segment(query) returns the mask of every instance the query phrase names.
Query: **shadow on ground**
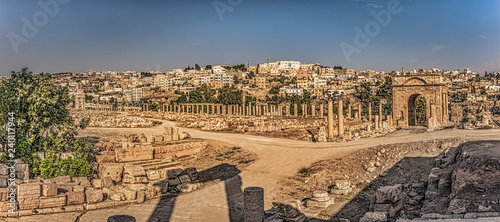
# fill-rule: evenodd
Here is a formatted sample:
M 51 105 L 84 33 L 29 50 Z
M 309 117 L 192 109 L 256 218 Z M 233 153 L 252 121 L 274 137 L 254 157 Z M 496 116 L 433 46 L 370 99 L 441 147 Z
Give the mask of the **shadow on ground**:
M 243 208 L 243 194 L 241 186 L 242 184 L 239 174 L 241 172 L 236 166 L 229 164 L 221 164 L 198 173 L 198 182 L 204 183 L 219 181 L 224 181 L 225 185 L 226 194 L 229 210 L 228 214 L 231 221 L 242 221 L 243 216 L 242 212 Z M 170 221 L 171 219 L 177 196 L 181 194 L 176 187 L 170 187 L 169 190 L 175 190 L 175 192 L 167 192 L 162 189 L 162 194 L 159 202 L 154 211 L 150 216 L 147 222 L 163 222 Z M 158 182 L 159 183 L 165 183 L 166 179 Z

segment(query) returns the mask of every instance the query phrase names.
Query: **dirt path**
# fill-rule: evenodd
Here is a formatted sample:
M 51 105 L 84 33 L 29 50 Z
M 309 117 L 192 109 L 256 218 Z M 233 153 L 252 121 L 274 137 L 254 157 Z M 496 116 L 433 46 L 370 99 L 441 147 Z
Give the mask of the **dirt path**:
M 194 138 L 202 138 L 215 140 L 239 146 L 258 155 L 258 160 L 248 167 L 240 174 L 241 180 L 241 190 L 249 186 L 256 186 L 263 187 L 265 191 L 265 209 L 270 209 L 275 192 L 279 187 L 278 182 L 285 177 L 293 175 L 302 166 L 306 166 L 316 161 L 332 157 L 339 157 L 358 150 L 379 145 L 417 141 L 460 137 L 472 140 L 500 139 L 500 130 L 461 130 L 451 129 L 426 133 L 363 139 L 359 141 L 354 141 L 342 143 L 317 143 L 256 136 L 241 134 L 236 134 L 209 132 L 186 128 L 181 128 L 182 131 L 186 131 Z M 203 216 L 221 221 L 229 221 L 227 199 L 224 191 L 226 186 L 223 181 L 212 186 L 177 198 L 172 216 L 172 221 L 181 220 L 191 221 L 189 212 L 196 212 L 196 217 Z M 174 122 L 164 121 L 163 125 L 152 128 L 131 129 L 127 128 L 97 128 L 89 127 L 85 131 L 101 132 L 158 134 L 162 134 L 164 126 L 174 126 Z

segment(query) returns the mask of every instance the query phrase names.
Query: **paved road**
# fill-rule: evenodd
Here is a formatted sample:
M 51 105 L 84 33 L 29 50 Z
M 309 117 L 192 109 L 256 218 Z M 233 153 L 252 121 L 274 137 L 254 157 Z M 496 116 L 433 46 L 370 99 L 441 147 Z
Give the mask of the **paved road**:
M 218 182 L 211 186 L 194 192 L 182 195 L 176 199 L 175 203 L 157 201 L 160 205 L 152 203 L 119 207 L 114 209 L 105 209 L 87 212 L 81 216 L 80 221 L 105 221 L 96 218 L 103 218 L 120 213 L 126 213 L 136 217 L 138 221 L 166 221 L 167 217 L 171 221 L 230 221 L 230 216 L 235 216 L 234 212 L 241 209 L 242 191 L 245 187 L 252 186 L 264 187 L 265 193 L 265 209 L 270 208 L 274 193 L 279 187 L 278 182 L 285 177 L 292 175 L 302 166 L 306 166 L 316 161 L 333 157 L 338 157 L 362 149 L 379 145 L 387 144 L 438 139 L 455 138 L 459 137 L 474 140 L 483 140 L 500 139 L 500 130 L 458 130 L 454 129 L 399 136 L 390 136 L 340 143 L 316 143 L 275 138 L 269 138 L 258 136 L 203 131 L 181 127 L 181 131 L 186 131 L 194 138 L 202 138 L 216 140 L 230 144 L 237 145 L 258 155 L 258 160 L 248 167 L 236 177 L 231 180 Z M 97 128 L 89 127 L 85 131 L 94 133 L 107 132 L 161 134 L 164 126 L 174 126 L 173 122 L 164 121 L 164 125 L 151 128 L 138 129 L 122 128 Z M 72 221 L 70 217 L 67 221 Z

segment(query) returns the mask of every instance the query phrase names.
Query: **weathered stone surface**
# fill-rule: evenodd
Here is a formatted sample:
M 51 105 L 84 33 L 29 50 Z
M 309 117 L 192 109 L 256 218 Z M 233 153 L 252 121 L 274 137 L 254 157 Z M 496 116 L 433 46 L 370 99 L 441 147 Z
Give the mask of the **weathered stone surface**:
M 178 177 L 181 184 L 190 183 L 191 181 L 190 177 L 187 175 L 181 175 Z
M 129 188 L 125 188 L 124 190 L 123 188 L 123 192 L 125 196 L 126 201 L 127 200 L 135 200 L 137 196 L 137 191 Z
M 96 188 L 101 188 L 103 187 L 103 183 L 102 179 L 93 179 L 92 182 L 93 187 Z
M 8 166 L 5 164 L 0 164 L 0 175 L 5 176 L 7 176 L 9 173 Z
M 146 194 L 145 191 L 137 191 L 137 201 L 138 203 L 142 203 L 144 202 L 146 198 Z
M 199 187 L 195 184 L 185 183 L 186 184 L 181 184 L 177 186 L 177 188 L 180 192 L 184 193 L 188 193 L 193 191 L 197 189 Z
M 84 186 L 76 185 L 74 186 L 73 187 L 73 191 L 76 192 L 84 192 L 85 191 L 85 187 Z
M 382 187 L 377 190 L 375 195 L 376 199 L 376 203 L 391 203 L 396 202 L 402 198 L 403 196 L 402 186 L 401 184 L 397 184 L 397 185 Z
M 8 194 L 10 193 L 9 188 L 0 188 L 0 202 L 5 201 L 9 200 L 8 199 Z
M 342 190 L 346 190 L 350 188 L 350 182 L 347 180 L 336 180 L 334 184 L 334 188 Z
M 58 207 L 66 205 L 66 195 L 62 194 L 60 195 L 52 196 L 40 197 L 39 209 L 40 208 L 45 208 Z
M 102 179 L 106 177 L 110 177 L 114 182 L 120 182 L 122 178 L 123 170 L 123 164 L 115 163 L 104 163 L 106 164 L 101 164 L 99 173 L 99 177 Z
M 182 183 L 180 182 L 179 178 L 174 178 L 176 179 L 168 179 L 168 182 L 169 186 L 176 186 Z
M 244 221 L 247 222 L 259 222 L 263 221 L 264 217 L 264 192 L 263 188 L 257 187 L 246 187 L 244 190 Z
M 39 208 L 39 197 L 35 197 L 37 198 L 19 198 L 18 201 L 19 205 L 19 209 L 23 210 Z
M 379 212 L 368 212 L 364 214 L 364 215 L 360 220 L 360 222 L 385 222 L 387 221 L 387 217 L 385 213 Z
M 103 194 L 102 190 L 98 189 L 93 189 L 95 190 L 86 190 L 85 193 L 86 198 L 86 202 L 90 204 L 93 203 L 95 203 L 102 202 L 103 198 Z
M 167 176 L 169 179 L 173 179 L 179 176 L 183 171 L 182 169 L 178 168 L 176 169 L 172 169 L 167 171 Z
M 82 204 L 85 202 L 85 196 L 84 192 L 68 192 L 67 194 L 66 192 L 67 200 L 67 205 Z
M 85 177 L 76 177 L 72 178 L 72 181 L 81 186 L 91 186 L 91 184 L 89 180 Z
M 114 192 L 116 193 L 111 194 L 109 198 L 112 200 L 117 201 L 121 201 L 126 200 L 125 195 L 124 193 L 120 193 Z
M 127 174 L 134 177 L 139 176 L 146 176 L 146 172 L 145 172 L 143 167 L 139 165 L 134 165 L 128 164 L 124 166 L 124 174 Z
M 141 160 L 150 160 L 154 159 L 154 148 L 152 147 L 137 147 L 133 148 L 123 148 L 115 149 L 115 156 L 117 161 L 120 162 L 140 161 Z
M 25 183 L 18 185 L 17 192 L 17 197 L 20 198 L 36 198 L 40 197 L 41 193 L 41 184 L 39 183 Z
M 113 186 L 114 182 L 113 184 L 113 181 L 111 177 L 104 177 L 103 180 L 103 187 L 109 188 L 109 187 Z
M 147 172 L 147 176 L 148 180 L 158 180 L 160 179 L 160 175 L 158 171 L 156 170 L 150 170 Z
M 182 173 L 182 175 L 188 175 L 190 177 L 191 181 L 196 181 L 198 178 L 198 173 L 196 169 L 197 168 L 191 167 L 190 168 L 186 168 Z
M 71 183 L 71 179 L 70 176 L 57 176 L 59 177 L 52 178 L 50 179 L 51 183 L 62 184 Z
M 20 163 L 16 163 L 15 167 L 16 171 L 16 178 L 23 180 L 28 180 L 29 178 L 29 168 L 28 164 Z
M 56 184 L 48 183 L 50 184 L 42 184 L 42 195 L 47 197 L 52 196 L 53 196 L 57 195 L 58 191 L 58 188 Z

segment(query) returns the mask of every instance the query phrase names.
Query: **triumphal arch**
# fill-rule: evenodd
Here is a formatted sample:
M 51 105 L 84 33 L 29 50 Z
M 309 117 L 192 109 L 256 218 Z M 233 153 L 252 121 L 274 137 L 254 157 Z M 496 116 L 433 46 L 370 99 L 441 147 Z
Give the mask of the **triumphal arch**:
M 392 102 L 393 113 L 393 117 L 398 127 L 408 127 L 417 125 L 417 110 L 416 101 L 419 97 L 423 99 L 425 105 L 426 127 L 430 130 L 438 129 L 448 125 L 448 92 L 447 79 L 441 74 L 421 74 L 397 75 L 392 75 L 393 104 Z

